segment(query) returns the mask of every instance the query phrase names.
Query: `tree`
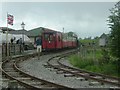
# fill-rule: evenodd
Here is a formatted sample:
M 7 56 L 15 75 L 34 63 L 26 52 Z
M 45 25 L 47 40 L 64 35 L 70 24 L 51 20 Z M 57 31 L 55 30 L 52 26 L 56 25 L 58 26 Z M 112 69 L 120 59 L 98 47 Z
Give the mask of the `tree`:
M 111 11 L 111 16 L 110 14 L 109 18 L 108 22 L 109 20 L 109 25 L 111 29 L 110 35 L 111 41 L 111 45 L 110 45 L 112 53 L 116 58 L 117 56 L 117 61 L 119 65 L 118 65 L 120 69 L 120 0 L 119 2 L 115 4 L 114 8 L 113 8 L 109 11 Z

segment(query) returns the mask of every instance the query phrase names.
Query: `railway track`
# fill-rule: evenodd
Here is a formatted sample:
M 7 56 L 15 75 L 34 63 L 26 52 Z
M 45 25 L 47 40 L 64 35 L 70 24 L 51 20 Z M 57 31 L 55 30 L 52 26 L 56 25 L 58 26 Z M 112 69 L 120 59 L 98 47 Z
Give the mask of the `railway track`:
M 105 75 L 97 73 L 86 71 L 82 69 L 78 69 L 67 65 L 65 65 L 62 63 L 61 62 L 62 58 L 63 59 L 65 60 L 65 56 L 66 57 L 71 54 L 76 53 L 76 51 L 72 53 L 67 53 L 62 55 L 50 58 L 47 63 L 48 66 L 58 70 L 59 73 L 62 74 L 60 73 L 65 73 L 66 77 L 68 74 L 68 76 L 83 77 L 82 79 L 81 77 L 81 82 L 84 78 L 84 80 L 92 80 L 92 82 L 96 82 L 101 83 L 101 85 L 107 84 L 111 85 L 111 86 L 116 88 L 120 88 L 120 78 L 108 76 L 109 75 Z
M 21 85 L 25 87 L 26 87 L 27 90 L 31 89 L 34 90 L 49 89 L 47 88 L 54 90 L 59 89 L 59 90 L 63 89 L 67 90 L 66 89 L 72 90 L 73 89 L 62 85 L 61 85 L 54 83 L 51 82 L 46 80 L 42 79 L 32 76 L 21 70 L 20 69 L 18 65 L 18 63 L 24 61 L 22 60 L 26 60 L 34 57 L 38 54 L 30 54 L 28 55 L 15 57 L 9 60 L 4 61 L 2 64 L 2 68 L 1 68 L 3 76 L 4 74 L 5 76 L 6 77 L 16 81 Z

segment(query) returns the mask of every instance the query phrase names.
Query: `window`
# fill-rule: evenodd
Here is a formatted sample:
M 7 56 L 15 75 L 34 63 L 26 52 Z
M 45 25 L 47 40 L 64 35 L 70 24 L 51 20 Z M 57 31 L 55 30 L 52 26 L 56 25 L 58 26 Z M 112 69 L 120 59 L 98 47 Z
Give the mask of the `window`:
M 53 41 L 53 36 L 54 35 L 50 34 L 50 41 Z
M 46 41 L 49 40 L 49 34 L 44 34 L 44 38 Z
M 61 41 L 61 39 L 59 35 L 58 37 L 58 41 Z
M 44 40 L 49 41 L 53 41 L 54 39 L 53 34 L 44 34 Z

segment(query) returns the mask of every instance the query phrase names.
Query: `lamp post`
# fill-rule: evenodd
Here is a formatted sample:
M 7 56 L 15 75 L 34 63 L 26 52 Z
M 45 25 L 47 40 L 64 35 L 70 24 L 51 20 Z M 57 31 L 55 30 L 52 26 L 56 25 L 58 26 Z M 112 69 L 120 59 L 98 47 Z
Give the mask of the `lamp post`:
M 21 25 L 21 26 L 23 30 L 22 35 L 22 40 L 23 42 L 22 41 L 24 47 L 24 29 L 25 25 L 23 21 Z M 23 46 L 23 50 L 24 52 L 24 48 Z

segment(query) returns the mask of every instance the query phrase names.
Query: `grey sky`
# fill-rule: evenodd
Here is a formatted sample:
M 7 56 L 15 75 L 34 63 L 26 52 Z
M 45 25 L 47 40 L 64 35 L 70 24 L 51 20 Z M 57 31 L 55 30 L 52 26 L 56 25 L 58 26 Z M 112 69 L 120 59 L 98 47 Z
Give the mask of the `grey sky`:
M 57 2 L 35 2 L 22 2 L 24 3 L 18 2 L 12 2 L 8 3 L 2 2 L 2 13 L 2 21 L 0 21 L 0 23 L 2 26 L 6 26 L 6 14 L 7 12 L 10 14 L 14 15 L 14 25 L 8 27 L 16 29 L 21 29 L 21 27 L 20 25 L 23 20 L 26 24 L 25 29 L 29 30 L 33 28 L 42 27 L 44 27 L 54 29 L 58 31 L 62 31 L 63 26 L 65 28 L 65 32 L 69 31 L 73 31 L 79 35 L 79 37 L 84 37 L 95 36 L 99 36 L 103 33 L 109 33 L 110 30 L 108 28 L 107 21 L 106 21 L 111 12 L 108 10 L 115 6 L 113 5 L 116 3 L 112 2 L 61 2 L 63 3 Z

